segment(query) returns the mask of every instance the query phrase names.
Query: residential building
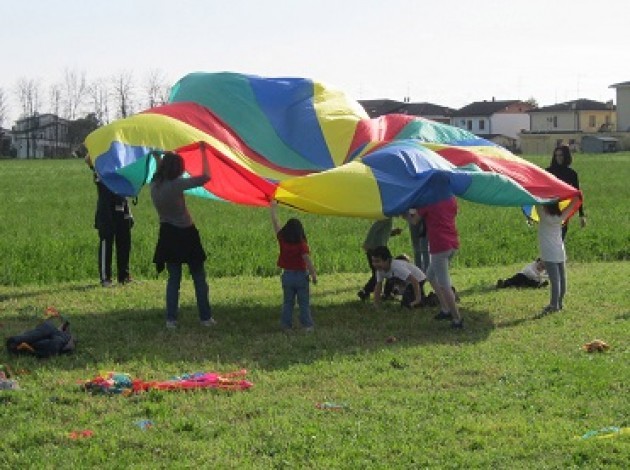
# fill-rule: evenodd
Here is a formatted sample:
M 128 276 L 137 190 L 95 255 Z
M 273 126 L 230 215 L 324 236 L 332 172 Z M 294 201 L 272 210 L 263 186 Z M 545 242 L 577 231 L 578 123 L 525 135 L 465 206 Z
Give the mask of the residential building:
M 425 118 L 433 121 L 450 124 L 450 117 L 454 110 L 448 107 L 425 102 L 412 103 L 407 101 L 403 102 L 386 99 L 379 99 L 377 100 L 359 100 L 359 102 L 371 118 L 382 116 L 388 114 L 403 114 Z
M 36 114 L 29 117 L 19 119 L 12 128 L 12 145 L 15 149 L 17 158 L 47 158 L 62 156 L 68 156 L 71 152 L 71 145 L 68 141 L 68 137 L 69 121 L 52 114 Z
M 611 85 L 610 88 L 614 88 L 616 91 L 616 113 L 617 121 L 616 130 L 623 132 L 630 132 L 630 81 L 627 81 Z
M 519 133 L 524 130 L 528 130 L 530 120 L 527 112 L 534 109 L 534 105 L 520 100 L 497 100 L 493 97 L 491 101 L 482 101 L 474 102 L 454 112 L 450 121 L 452 125 L 465 129 L 477 135 L 502 144 L 510 139 L 514 142 L 512 150 L 519 150 Z
M 0 127 L 0 157 L 5 156 L 9 156 L 11 153 L 11 134 L 9 130 L 4 128 Z
M 531 120 L 529 128 L 531 133 L 542 132 L 607 132 L 615 129 L 615 108 L 612 101 L 605 103 L 587 99 L 579 99 L 530 110 L 529 115 Z

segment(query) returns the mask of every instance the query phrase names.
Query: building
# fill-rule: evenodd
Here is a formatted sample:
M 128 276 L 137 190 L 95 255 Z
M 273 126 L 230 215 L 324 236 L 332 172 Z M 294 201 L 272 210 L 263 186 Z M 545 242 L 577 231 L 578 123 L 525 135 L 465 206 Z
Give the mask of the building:
M 24 118 L 18 120 L 13 127 L 12 132 L 12 146 L 15 150 L 17 158 L 50 158 L 70 155 L 71 151 L 71 145 L 68 138 L 69 134 L 69 121 L 52 114 L 34 114 L 36 115 Z
M 605 132 L 615 130 L 615 108 L 612 101 L 605 103 L 587 99 L 579 99 L 530 110 L 529 115 L 531 120 L 529 128 L 530 132 Z
M 454 110 L 448 107 L 425 102 L 412 103 L 410 102 L 402 102 L 386 99 L 381 99 L 377 100 L 358 100 L 369 116 L 373 118 L 389 114 L 403 114 L 425 118 L 434 121 L 447 124 L 450 124 L 450 117 Z
M 611 101 L 604 103 L 587 99 L 579 99 L 536 109 L 529 112 L 531 120 L 530 131 L 521 133 L 521 145 L 524 154 L 550 154 L 558 145 L 567 145 L 574 151 L 603 152 L 630 148 L 630 133 L 617 131 L 618 114 L 619 102 L 616 108 Z M 630 106 L 630 99 L 626 106 Z
M 619 139 L 613 137 L 592 135 L 584 135 L 581 140 L 581 151 L 584 153 L 599 153 L 616 152 L 619 148 Z
M 630 81 L 627 81 L 611 85 L 610 88 L 614 88 L 616 92 L 616 113 L 617 119 L 616 130 L 623 132 L 630 132 Z
M 529 129 L 530 119 L 527 112 L 535 108 L 532 104 L 519 100 L 495 100 L 494 98 L 490 101 L 482 101 L 474 102 L 454 112 L 450 121 L 451 125 L 465 129 L 479 136 L 495 141 L 499 140 L 504 142 L 510 139 L 515 143 L 510 150 L 518 150 L 520 145 L 519 140 L 519 133 Z
M 7 156 L 11 155 L 11 142 L 12 144 L 11 132 L 7 129 L 0 127 L 0 157 Z

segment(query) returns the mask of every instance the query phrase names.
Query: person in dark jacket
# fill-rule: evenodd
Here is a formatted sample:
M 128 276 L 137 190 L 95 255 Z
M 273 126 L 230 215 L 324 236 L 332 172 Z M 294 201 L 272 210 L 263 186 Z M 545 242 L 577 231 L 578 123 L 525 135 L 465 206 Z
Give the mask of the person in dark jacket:
M 576 171 L 570 167 L 573 161 L 570 149 L 567 145 L 561 145 L 556 148 L 553 153 L 550 165 L 546 170 L 547 171 L 559 179 L 577 189 L 580 189 L 578 175 Z M 583 229 L 586 225 L 586 218 L 583 205 L 580 205 L 578 210 L 579 212 L 580 224 Z M 562 240 L 565 239 L 568 228 L 568 221 L 563 225 L 562 232 Z
M 114 244 L 116 249 L 117 279 L 119 284 L 125 284 L 131 282 L 129 263 L 131 247 L 131 229 L 134 223 L 127 199 L 112 192 L 102 181 L 92 165 L 89 155 L 85 155 L 85 161 L 93 172 L 94 182 L 97 189 L 97 202 L 94 225 L 98 232 L 99 237 L 98 262 L 100 282 L 103 287 L 112 287 L 112 259 Z

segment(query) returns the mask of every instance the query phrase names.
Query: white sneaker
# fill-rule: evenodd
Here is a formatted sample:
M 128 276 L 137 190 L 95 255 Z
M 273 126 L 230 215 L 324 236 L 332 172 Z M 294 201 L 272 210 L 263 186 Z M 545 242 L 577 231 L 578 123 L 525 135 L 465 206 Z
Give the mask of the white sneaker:
M 201 325 L 205 327 L 211 327 L 217 324 L 216 320 L 215 319 L 211 317 L 209 320 L 205 320 L 201 321 Z
M 177 328 L 177 322 L 175 321 L 166 321 L 166 328 L 169 329 L 173 329 Z

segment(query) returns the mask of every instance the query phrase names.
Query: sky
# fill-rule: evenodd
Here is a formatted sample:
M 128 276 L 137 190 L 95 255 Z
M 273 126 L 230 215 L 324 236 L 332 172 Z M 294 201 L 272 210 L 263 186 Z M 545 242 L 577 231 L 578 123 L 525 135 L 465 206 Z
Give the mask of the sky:
M 457 109 L 473 101 L 534 98 L 541 106 L 582 98 L 606 101 L 615 99 L 614 83 L 630 81 L 630 44 L 629 33 L 630 0 L 577 1 L 573 0 L 181 0 L 110 0 L 101 2 L 81 0 L 0 0 L 0 84 L 10 105 L 9 122 L 19 116 L 15 87 L 20 78 L 37 80 L 45 91 L 50 84 L 62 82 L 65 70 L 85 73 L 88 81 L 130 72 L 139 87 L 151 70 L 159 70 L 170 84 L 192 71 L 230 71 L 264 76 L 307 77 L 340 88 L 356 99 L 390 99 L 432 103 Z M 43 108 L 48 104 L 42 95 Z

